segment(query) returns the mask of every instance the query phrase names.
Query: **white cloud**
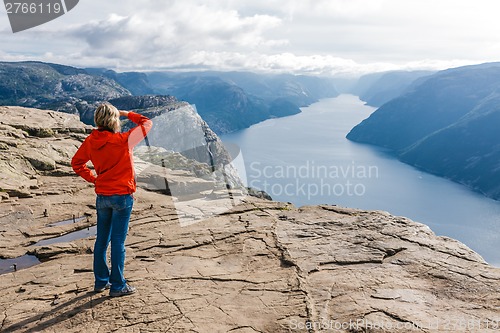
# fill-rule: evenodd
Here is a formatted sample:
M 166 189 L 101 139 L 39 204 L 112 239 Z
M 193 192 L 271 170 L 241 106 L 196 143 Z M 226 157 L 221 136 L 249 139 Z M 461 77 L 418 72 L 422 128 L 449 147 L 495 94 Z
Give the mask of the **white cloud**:
M 120 60 L 123 64 L 130 63 L 139 65 L 169 62 L 179 64 L 194 57 L 196 53 L 203 51 L 216 52 L 224 52 L 235 49 L 242 50 L 251 50 L 255 48 L 268 49 L 278 45 L 285 45 L 287 40 L 277 40 L 265 38 L 264 34 L 269 30 L 278 27 L 281 23 L 281 19 L 268 15 L 241 16 L 236 10 L 228 9 L 212 8 L 202 4 L 188 6 L 179 1 L 163 11 L 143 10 L 128 16 L 121 16 L 113 13 L 104 19 L 74 26 L 67 32 L 69 38 L 77 38 L 85 41 L 86 47 L 82 50 L 82 54 L 88 57 L 97 56 Z
M 237 0 L 193 0 L 141 1 L 123 0 L 119 4 L 85 0 L 66 15 L 45 25 L 17 34 L 11 34 L 5 21 L 0 24 L 1 56 L 3 60 L 26 59 L 59 62 L 79 66 L 105 66 L 120 69 L 191 68 L 237 69 L 318 73 L 357 73 L 395 69 L 444 68 L 459 64 L 467 64 L 498 60 L 500 49 L 496 32 L 500 30 L 496 14 L 500 8 L 498 0 L 482 0 L 475 3 L 465 0 L 258 0 L 244 2 Z M 6 15 L 0 15 L 6 21 Z

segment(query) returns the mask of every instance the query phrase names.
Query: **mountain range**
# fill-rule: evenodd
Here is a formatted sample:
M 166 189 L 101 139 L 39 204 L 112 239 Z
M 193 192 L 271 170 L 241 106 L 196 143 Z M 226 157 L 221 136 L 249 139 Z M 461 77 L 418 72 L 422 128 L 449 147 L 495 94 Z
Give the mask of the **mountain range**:
M 0 104 L 48 109 L 78 115 L 83 122 L 92 125 L 94 108 L 103 101 L 109 101 L 122 109 L 140 111 L 153 118 L 186 102 L 195 106 L 197 112 L 213 131 L 218 134 L 239 130 L 269 118 L 287 116 L 300 112 L 300 107 L 306 106 L 322 98 L 334 97 L 339 94 L 336 86 L 340 81 L 330 78 L 280 74 L 261 74 L 242 72 L 152 72 L 148 73 L 130 72 L 121 73 L 101 68 L 82 68 L 32 61 L 28 62 L 0 62 Z M 445 177 L 466 185 L 495 199 L 500 199 L 500 144 L 495 131 L 500 119 L 500 63 L 490 63 L 450 69 L 433 73 L 427 71 L 378 73 L 364 76 L 350 87 L 344 81 L 342 91 L 357 94 L 370 105 L 381 105 L 370 117 L 352 129 L 347 138 L 354 141 L 376 145 L 391 149 L 403 161 L 431 173 Z
M 413 327 L 423 332 L 449 331 L 448 326 L 466 324 L 472 332 L 497 323 L 488 319 L 497 317 L 500 271 L 463 244 L 447 237 L 436 236 L 426 225 L 381 211 L 368 211 L 328 205 L 296 207 L 290 204 L 253 198 L 237 192 L 217 182 L 218 177 L 194 161 L 157 147 L 146 147 L 134 157 L 138 185 L 127 243 L 127 278 L 139 287 L 135 296 L 114 301 L 104 293 L 95 293 L 92 269 L 92 252 L 97 221 L 94 188 L 73 172 L 69 161 L 93 127 L 81 123 L 76 115 L 16 106 L 1 106 L 0 113 L 0 306 L 2 313 L 0 332 L 90 332 L 131 331 L 164 332 L 166 327 L 173 332 L 316 332 L 328 327 L 351 327 L 350 331 L 394 332 L 396 327 Z M 189 136 L 198 132 L 201 144 L 217 149 L 216 136 L 190 105 L 171 96 L 133 96 L 126 92 L 111 101 L 120 108 L 130 108 L 155 118 L 154 127 L 148 136 L 152 144 L 160 144 L 179 151 L 193 147 L 182 143 L 198 143 Z M 80 81 L 110 87 L 110 97 L 115 87 L 107 77 L 97 80 L 87 71 L 75 74 L 63 74 L 70 69 L 36 64 L 53 77 L 49 88 L 77 74 Z M 57 95 L 44 88 L 48 101 L 65 100 L 65 89 Z M 91 103 L 82 92 L 98 88 L 85 85 L 74 100 Z M 227 184 L 227 173 L 219 169 L 220 180 Z M 29 83 L 30 78 L 14 79 L 14 88 L 18 82 Z M 39 72 L 33 71 L 32 80 L 39 80 Z M 41 103 L 41 97 L 30 101 Z M 450 318 L 461 320 L 450 324 Z
M 130 91 L 114 80 L 102 75 L 93 75 L 83 69 L 62 65 L 29 61 L 31 62 L 0 62 L 0 105 L 23 106 L 54 110 L 79 115 L 81 120 L 88 124 L 93 123 L 93 113 L 98 103 L 115 98 L 130 95 Z
M 333 79 L 316 77 L 281 74 L 277 75 L 242 72 L 192 72 L 188 73 L 166 72 L 154 72 L 148 74 L 149 81 L 156 93 L 173 95 L 194 105 L 202 117 L 216 133 L 226 133 L 241 129 L 246 128 L 258 122 L 271 118 L 292 115 L 300 112 L 300 107 L 306 106 L 322 98 L 338 96 Z
M 500 122 L 500 63 L 492 63 L 473 66 L 468 66 L 445 70 L 415 81 L 404 94 L 385 103 L 370 116 L 351 130 L 347 138 L 353 141 L 371 144 L 391 149 L 402 161 L 426 171 L 466 185 L 475 190 L 495 199 L 500 199 L 500 138 L 497 127 Z
M 434 73 L 433 71 L 391 71 L 389 72 L 373 73 L 361 76 L 346 92 L 359 96 L 361 100 L 365 101 L 367 105 L 378 107 L 395 98 L 401 95 L 419 79 L 424 78 Z
M 198 113 L 217 134 L 226 133 L 246 128 L 256 123 L 270 118 L 292 115 L 300 112 L 300 107 L 306 106 L 322 98 L 338 96 L 333 79 L 306 76 L 259 74 L 240 72 L 194 72 L 188 73 L 156 72 L 148 73 L 130 72 L 118 73 L 112 70 L 101 68 L 80 68 L 48 63 L 30 61 L 28 62 L 0 62 L 0 105 L 9 105 L 49 109 L 79 115 L 81 120 L 92 125 L 94 108 L 103 101 L 112 101 L 117 98 L 139 96 L 140 100 L 162 100 L 144 96 L 159 95 L 172 95 L 178 99 L 195 105 Z

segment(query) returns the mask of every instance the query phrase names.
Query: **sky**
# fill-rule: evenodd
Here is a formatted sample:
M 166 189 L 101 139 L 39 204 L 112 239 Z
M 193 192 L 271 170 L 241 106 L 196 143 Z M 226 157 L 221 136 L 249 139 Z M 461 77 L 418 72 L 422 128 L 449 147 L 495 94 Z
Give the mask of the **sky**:
M 155 0 L 121 0 L 116 2 L 97 0 L 81 0 L 76 7 L 59 18 L 37 27 L 13 34 L 5 9 L 0 10 L 0 61 L 36 60 L 82 67 L 104 67 L 120 71 L 175 70 L 237 70 L 342 76 L 354 76 L 372 72 L 392 70 L 440 69 L 500 60 L 500 1 L 496 0 L 249 0 Z

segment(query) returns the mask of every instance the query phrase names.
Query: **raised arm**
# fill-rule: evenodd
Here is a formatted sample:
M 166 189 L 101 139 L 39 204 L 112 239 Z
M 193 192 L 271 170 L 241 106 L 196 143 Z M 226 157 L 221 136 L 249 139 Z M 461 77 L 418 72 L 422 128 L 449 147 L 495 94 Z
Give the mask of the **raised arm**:
M 138 125 L 129 131 L 129 136 L 128 141 L 131 148 L 135 146 L 146 137 L 147 133 L 151 130 L 152 126 L 152 121 L 148 118 L 144 116 L 134 112 L 120 111 L 120 115 L 126 116 L 131 121 Z

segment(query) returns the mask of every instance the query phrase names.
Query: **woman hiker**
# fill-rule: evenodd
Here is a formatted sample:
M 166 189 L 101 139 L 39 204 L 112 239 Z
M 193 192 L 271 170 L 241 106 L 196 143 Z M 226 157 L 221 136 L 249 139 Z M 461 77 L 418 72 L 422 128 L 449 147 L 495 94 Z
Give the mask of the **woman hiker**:
M 133 194 L 136 190 L 132 154 L 133 148 L 143 139 L 152 127 L 152 122 L 146 117 L 133 112 L 119 111 L 112 104 L 105 103 L 98 106 L 95 112 L 94 119 L 97 128 L 87 137 L 73 157 L 71 163 L 73 170 L 81 177 L 95 185 L 97 218 L 97 235 L 94 248 L 93 267 L 95 280 L 94 291 L 99 293 L 109 288 L 111 297 L 133 294 L 137 289 L 127 284 L 123 274 L 125 257 L 125 242 L 134 199 Z M 120 116 L 126 117 L 131 121 L 138 125 L 127 132 L 121 134 Z M 111 241 L 111 271 L 108 267 L 106 257 L 107 248 Z M 92 162 L 96 174 L 95 176 L 86 165 L 88 161 Z

